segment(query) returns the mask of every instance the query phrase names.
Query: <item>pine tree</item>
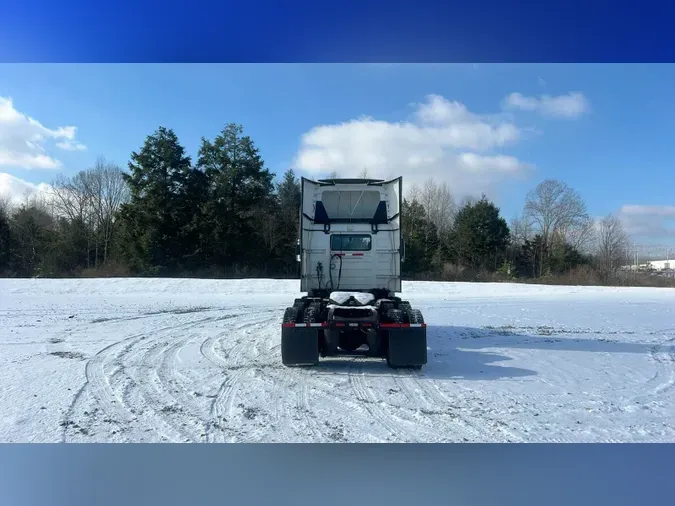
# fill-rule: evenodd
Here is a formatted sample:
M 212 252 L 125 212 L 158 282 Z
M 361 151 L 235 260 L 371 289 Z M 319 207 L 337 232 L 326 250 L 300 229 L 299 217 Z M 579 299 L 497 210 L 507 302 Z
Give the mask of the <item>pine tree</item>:
M 454 225 L 454 242 L 460 262 L 464 265 L 479 270 L 494 271 L 500 266 L 509 242 L 509 229 L 507 223 L 501 216 L 497 207 L 484 196 L 478 202 L 469 202 L 462 207 L 457 214 Z
M 130 173 L 124 176 L 130 188 L 130 201 L 123 206 L 121 215 L 125 223 L 124 229 L 129 242 L 126 248 L 126 255 L 131 264 L 152 273 L 157 273 L 179 269 L 185 256 L 194 246 L 185 242 L 185 231 L 193 219 L 196 203 L 191 200 L 192 193 L 189 185 L 195 177 L 192 170 L 190 161 L 173 130 L 161 127 L 155 133 L 147 137 L 141 151 L 132 153 L 129 165 Z
M 299 216 L 301 201 L 301 189 L 300 182 L 296 177 L 292 169 L 290 169 L 285 172 L 282 180 L 277 187 L 277 192 L 280 212 L 279 221 L 279 226 L 282 231 L 283 235 L 282 249 L 281 253 L 282 259 L 282 264 L 287 272 L 293 272 L 296 264 L 295 257 L 295 246 L 298 238 Z
M 4 206 L 0 204 L 0 275 L 5 275 L 10 271 L 11 253 L 12 242 L 11 239 L 11 224 L 9 212 Z
M 203 138 L 198 157 L 198 168 L 204 172 L 208 186 L 208 193 L 204 220 L 202 224 L 202 241 L 216 263 L 223 267 L 240 266 L 247 264 L 258 245 L 250 240 L 257 234 L 251 222 L 257 205 L 261 204 L 271 195 L 273 188 L 273 174 L 266 169 L 257 149 L 250 137 L 243 135 L 243 128 L 235 124 L 228 124 L 212 142 Z

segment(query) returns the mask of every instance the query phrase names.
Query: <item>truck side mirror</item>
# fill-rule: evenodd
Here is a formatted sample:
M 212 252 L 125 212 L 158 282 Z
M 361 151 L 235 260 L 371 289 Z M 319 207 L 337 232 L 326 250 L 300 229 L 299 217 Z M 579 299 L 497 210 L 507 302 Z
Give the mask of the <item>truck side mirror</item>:
M 405 241 L 402 235 L 401 238 L 401 261 L 403 262 L 405 259 Z
M 299 264 L 301 261 L 301 250 L 299 238 L 298 241 L 296 243 L 295 252 L 296 256 L 296 260 Z

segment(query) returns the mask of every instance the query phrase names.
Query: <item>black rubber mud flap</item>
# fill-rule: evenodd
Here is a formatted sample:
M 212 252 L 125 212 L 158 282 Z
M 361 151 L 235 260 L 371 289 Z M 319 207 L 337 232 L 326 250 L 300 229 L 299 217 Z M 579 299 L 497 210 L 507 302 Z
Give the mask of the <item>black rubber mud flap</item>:
M 387 364 L 393 368 L 420 368 L 427 363 L 427 348 L 426 327 L 411 327 L 409 328 L 391 328 L 388 330 L 389 334 L 387 357 Z
M 282 336 L 281 345 L 282 363 L 287 366 L 309 366 L 318 364 L 319 360 L 319 341 L 318 336 L 319 332 L 316 328 L 298 327 L 282 327 Z

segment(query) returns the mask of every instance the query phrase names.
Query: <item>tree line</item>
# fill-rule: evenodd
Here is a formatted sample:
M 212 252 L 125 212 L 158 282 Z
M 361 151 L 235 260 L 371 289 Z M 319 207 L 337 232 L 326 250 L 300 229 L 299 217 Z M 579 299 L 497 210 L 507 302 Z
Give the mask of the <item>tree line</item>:
M 478 200 L 469 200 L 457 207 L 446 183 L 440 185 L 430 180 L 421 188 L 414 188 L 404 202 L 405 223 L 404 235 L 414 253 L 407 267 L 408 275 L 422 279 L 465 280 L 538 280 L 577 283 L 617 283 L 622 277 L 622 267 L 628 264 L 630 240 L 619 219 L 611 214 L 598 221 L 592 219 L 580 194 L 561 181 L 550 179 L 542 182 L 527 194 L 521 215 L 514 218 L 509 223 L 501 216 L 499 208 L 484 196 Z
M 71 177 L 60 176 L 52 184 L 48 198 L 29 198 L 18 207 L 0 202 L 0 274 L 4 276 L 94 276 L 119 275 L 229 277 L 265 276 L 294 278 L 299 273 L 295 257 L 301 184 L 291 169 L 275 184 L 275 175 L 267 169 L 257 147 L 240 125 L 228 124 L 214 139 L 202 139 L 196 158 L 189 157 L 173 130 L 161 127 L 147 137 L 139 150 L 131 154 L 127 171 L 101 158 L 94 166 Z M 610 282 L 626 262 L 629 240 L 618 219 L 612 215 L 597 223 L 591 219 L 579 194 L 561 181 L 545 180 L 527 195 L 522 214 L 509 223 L 500 215 L 500 209 L 486 197 L 457 205 L 447 184 L 430 180 L 421 187 L 413 187 L 405 197 L 403 207 L 403 232 L 407 253 L 402 272 L 409 279 L 463 280 L 542 279 L 583 271 L 599 282 Z

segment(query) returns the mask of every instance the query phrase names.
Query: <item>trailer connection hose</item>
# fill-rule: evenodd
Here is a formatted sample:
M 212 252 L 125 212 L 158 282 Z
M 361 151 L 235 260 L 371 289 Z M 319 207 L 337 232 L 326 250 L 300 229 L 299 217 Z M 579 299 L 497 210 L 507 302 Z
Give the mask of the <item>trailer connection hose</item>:
M 331 290 L 336 289 L 334 290 L 338 290 L 340 285 L 342 266 L 342 256 L 338 254 L 333 254 L 330 259 L 330 263 L 331 265 L 329 269 L 329 276 L 330 280 Z M 332 262 L 334 257 L 337 257 L 340 261 L 339 269 L 338 274 L 337 287 L 334 286 L 334 284 L 332 274 Z
M 323 280 L 323 266 L 321 262 L 317 262 L 316 268 L 318 283 L 318 288 L 321 289 L 321 285 Z

